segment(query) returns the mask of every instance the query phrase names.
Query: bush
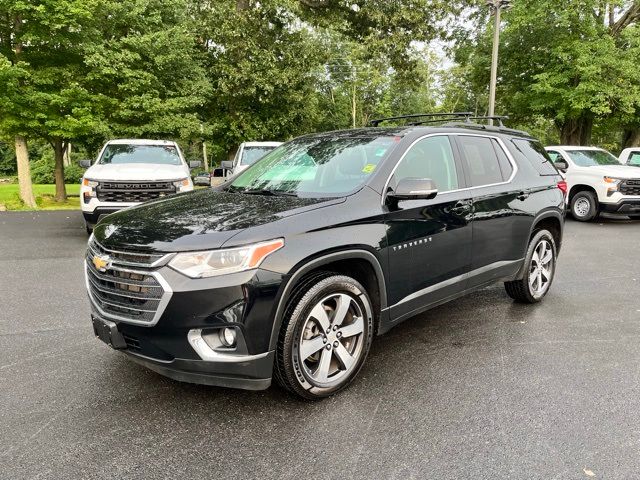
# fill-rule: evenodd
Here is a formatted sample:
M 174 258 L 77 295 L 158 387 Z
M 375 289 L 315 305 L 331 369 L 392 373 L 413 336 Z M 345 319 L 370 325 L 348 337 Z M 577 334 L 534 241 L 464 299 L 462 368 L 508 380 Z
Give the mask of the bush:
M 53 152 L 49 151 L 45 151 L 39 159 L 31 163 L 32 182 L 36 184 L 51 184 L 55 183 L 54 174 L 55 160 L 54 162 Z M 84 173 L 84 169 L 75 163 L 73 163 L 65 168 L 65 183 L 80 183 L 81 180 Z

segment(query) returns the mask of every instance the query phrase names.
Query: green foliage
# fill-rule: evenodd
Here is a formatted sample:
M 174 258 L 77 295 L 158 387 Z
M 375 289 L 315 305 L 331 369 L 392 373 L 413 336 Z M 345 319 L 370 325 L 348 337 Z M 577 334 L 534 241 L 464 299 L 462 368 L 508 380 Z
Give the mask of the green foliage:
M 54 162 L 53 152 L 51 149 L 47 149 L 39 159 L 31 162 L 31 171 L 32 181 L 37 184 L 54 184 L 54 174 L 53 176 Z M 65 168 L 64 176 L 66 184 L 79 184 L 84 173 L 84 169 L 75 163 L 73 163 Z

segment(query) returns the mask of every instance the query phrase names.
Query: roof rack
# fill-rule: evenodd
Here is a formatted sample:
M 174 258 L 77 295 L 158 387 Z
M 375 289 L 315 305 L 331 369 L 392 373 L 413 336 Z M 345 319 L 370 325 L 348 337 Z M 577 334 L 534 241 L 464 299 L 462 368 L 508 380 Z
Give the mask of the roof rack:
M 372 120 L 370 122 L 370 126 L 377 127 L 381 122 L 405 119 L 417 119 L 435 117 L 427 120 L 419 120 L 408 123 L 409 126 L 416 126 L 425 124 L 436 123 L 447 121 L 452 121 L 461 120 L 465 123 L 472 123 L 472 121 L 481 120 L 486 120 L 497 121 L 500 128 L 505 128 L 503 121 L 508 119 L 508 116 L 479 116 L 471 112 L 453 112 L 451 113 L 434 113 L 416 114 L 404 115 L 393 117 L 389 117 Z
M 414 119 L 428 117 L 455 117 L 453 118 L 447 118 L 441 121 L 448 120 L 451 120 L 459 118 L 464 118 L 469 117 L 475 115 L 471 112 L 455 112 L 451 113 L 434 113 L 414 114 L 404 115 L 393 117 L 388 117 L 376 119 L 370 121 L 370 125 L 373 127 L 377 127 L 382 122 L 405 119 Z M 418 124 L 419 122 L 414 123 Z M 435 120 L 440 121 L 442 120 Z

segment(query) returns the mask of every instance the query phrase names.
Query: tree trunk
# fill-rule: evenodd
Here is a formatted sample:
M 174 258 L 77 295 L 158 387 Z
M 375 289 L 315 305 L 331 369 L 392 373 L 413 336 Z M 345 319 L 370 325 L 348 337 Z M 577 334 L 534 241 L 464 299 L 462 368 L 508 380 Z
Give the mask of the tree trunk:
M 62 139 L 58 138 L 54 140 L 54 153 L 55 161 L 54 174 L 56 189 L 55 200 L 59 202 L 63 202 L 67 200 L 66 188 L 64 180 L 64 154 L 65 146 Z
M 36 208 L 36 203 L 33 193 L 31 176 L 27 145 L 25 138 L 20 136 L 15 136 L 15 148 L 16 154 L 20 197 L 25 205 L 31 208 Z
M 640 126 L 635 128 L 625 128 L 623 135 L 623 148 L 640 147 Z
M 593 124 L 593 117 L 588 115 L 581 115 L 580 117 L 573 119 L 568 119 L 562 124 L 560 129 L 561 143 L 564 145 L 576 145 L 583 146 L 590 145 L 591 141 L 591 136 Z

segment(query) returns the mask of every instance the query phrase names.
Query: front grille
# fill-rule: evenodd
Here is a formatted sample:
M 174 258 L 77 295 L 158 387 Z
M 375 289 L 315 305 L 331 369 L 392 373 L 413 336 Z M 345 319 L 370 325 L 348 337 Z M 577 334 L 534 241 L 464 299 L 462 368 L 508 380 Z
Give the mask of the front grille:
M 162 197 L 176 193 L 176 187 L 170 182 L 100 182 L 96 190 L 98 200 L 106 202 L 142 202 Z
M 640 179 L 632 179 L 628 180 L 624 180 L 620 187 L 620 192 L 624 195 L 631 195 L 640 196 Z
M 92 237 L 88 245 L 88 250 L 94 255 L 103 256 L 107 256 L 111 259 L 113 266 L 121 266 L 141 268 L 147 268 L 155 266 L 164 258 L 168 256 L 162 253 L 146 253 L 136 252 L 118 251 L 105 248 Z
M 164 308 L 171 294 L 161 283 L 157 274 L 148 270 L 136 270 L 125 268 L 129 266 L 148 267 L 159 264 L 168 259 L 169 255 L 120 252 L 106 249 L 92 239 L 87 250 L 86 259 L 86 280 L 90 298 L 98 313 L 109 319 L 141 324 L 154 324 Z M 99 265 L 99 270 L 94 263 L 96 258 L 102 261 L 105 266 Z

